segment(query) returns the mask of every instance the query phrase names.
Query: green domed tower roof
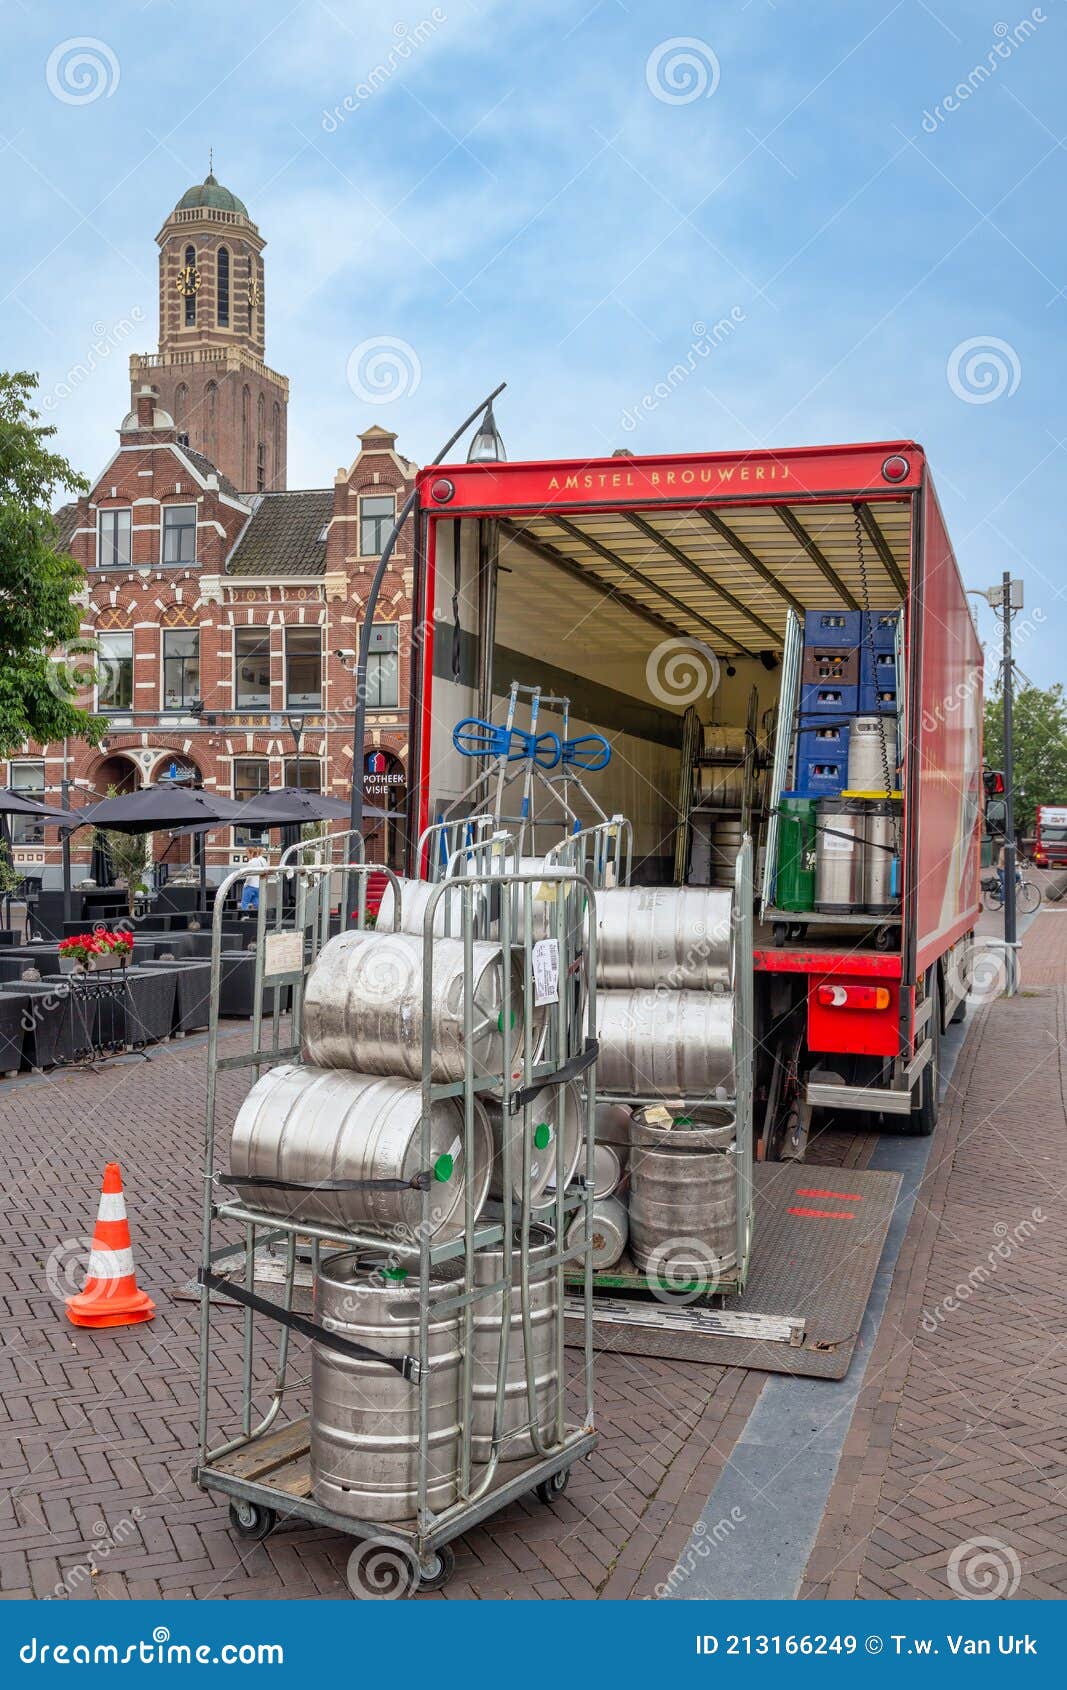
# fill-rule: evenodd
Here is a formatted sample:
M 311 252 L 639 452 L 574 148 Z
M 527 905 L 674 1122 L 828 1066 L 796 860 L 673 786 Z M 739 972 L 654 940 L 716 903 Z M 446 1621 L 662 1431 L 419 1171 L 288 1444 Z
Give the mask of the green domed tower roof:
M 213 172 L 209 172 L 203 183 L 195 185 L 185 192 L 175 208 L 177 210 L 204 208 L 236 213 L 247 218 L 249 214 L 243 201 L 218 182 Z

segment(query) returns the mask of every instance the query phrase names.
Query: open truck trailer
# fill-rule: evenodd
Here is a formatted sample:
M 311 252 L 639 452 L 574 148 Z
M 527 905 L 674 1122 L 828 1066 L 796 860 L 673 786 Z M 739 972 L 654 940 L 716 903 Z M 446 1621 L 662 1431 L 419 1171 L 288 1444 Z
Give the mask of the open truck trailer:
M 633 882 L 660 886 L 707 878 L 708 857 L 700 842 L 699 748 L 732 732 L 761 753 L 744 798 L 744 821 L 756 844 L 754 1131 L 757 1157 L 801 1159 L 813 1110 L 873 1112 L 901 1130 L 928 1133 L 936 1123 L 940 1034 L 964 1004 L 979 897 L 982 654 L 924 452 L 911 440 L 743 453 L 431 466 L 419 478 L 412 688 L 412 873 L 417 835 L 455 809 L 472 769 L 453 744 L 453 727 L 466 717 L 502 720 L 512 682 L 570 700 L 567 733 L 605 735 L 614 755 L 595 779 L 596 800 L 606 814 L 629 817 L 634 829 Z M 902 610 L 895 651 L 898 745 L 890 787 L 899 779 L 892 907 L 877 918 L 862 912 L 783 911 L 776 903 L 781 795 L 797 781 L 807 613 L 828 613 L 830 625 Z M 545 702 L 538 725 L 559 727 Z

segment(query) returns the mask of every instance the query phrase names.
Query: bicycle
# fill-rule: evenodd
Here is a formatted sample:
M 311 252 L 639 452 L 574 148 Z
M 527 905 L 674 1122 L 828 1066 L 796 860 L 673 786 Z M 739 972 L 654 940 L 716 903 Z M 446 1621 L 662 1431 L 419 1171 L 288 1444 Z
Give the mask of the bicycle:
M 1032 914 L 1040 907 L 1042 900 L 1041 888 L 1034 882 L 1023 878 L 1020 872 L 1016 873 L 1016 906 L 1021 913 Z M 987 911 L 994 913 L 1002 910 L 1004 901 L 1001 878 L 998 872 L 982 878 L 981 885 L 984 906 Z

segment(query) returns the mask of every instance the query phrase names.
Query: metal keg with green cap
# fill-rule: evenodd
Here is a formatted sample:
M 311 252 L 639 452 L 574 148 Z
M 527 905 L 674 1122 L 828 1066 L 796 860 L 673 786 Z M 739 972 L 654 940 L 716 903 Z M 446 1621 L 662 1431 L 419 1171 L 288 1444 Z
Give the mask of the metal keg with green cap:
M 538 1091 L 523 1108 L 508 1117 L 513 1199 L 522 1201 L 524 1135 L 528 1133 L 530 1143 L 529 1184 L 531 1202 L 542 1202 L 550 1188 L 554 1188 L 557 1166 L 557 1139 L 562 1136 L 564 1185 L 573 1178 L 582 1148 L 582 1105 L 577 1086 L 572 1083 L 564 1086 L 547 1086 Z M 497 1200 L 504 1196 L 503 1168 L 504 1116 L 500 1101 L 485 1097 L 485 1105 L 494 1141 L 494 1159 L 489 1195 Z
M 417 1237 L 423 1221 L 423 1185 L 429 1183 L 432 1240 L 450 1239 L 463 1231 L 467 1179 L 473 1180 L 475 1213 L 480 1213 L 487 1195 L 492 1161 L 492 1140 L 487 1116 L 480 1100 L 474 1099 L 474 1167 L 465 1167 L 463 1106 L 454 1098 L 439 1099 L 431 1105 L 429 1162 L 422 1164 L 422 1086 L 404 1079 L 283 1064 L 263 1075 L 246 1097 L 233 1128 L 230 1169 L 241 1178 L 240 1195 L 253 1208 L 292 1219 L 349 1227 L 368 1226 L 390 1230 L 403 1237 Z M 329 1190 L 329 1182 L 341 1183 L 342 1189 Z M 257 1178 L 278 1183 L 258 1186 Z
M 383 1522 L 409 1519 L 416 1513 L 419 1457 L 419 1385 L 404 1377 L 385 1360 L 348 1356 L 314 1341 L 311 1351 L 310 1473 L 314 1500 L 342 1515 Z M 314 1319 L 332 1333 L 394 1361 L 419 1352 L 419 1269 L 406 1270 L 384 1253 L 355 1249 L 324 1258 L 315 1279 Z M 456 1502 L 460 1451 L 460 1315 L 454 1306 L 439 1313 L 437 1304 L 462 1292 L 462 1271 L 454 1262 L 430 1267 L 427 1349 L 420 1359 L 428 1364 L 427 1503 L 436 1512 Z
M 774 903 L 779 908 L 804 914 L 813 911 L 815 903 L 816 826 L 817 800 L 795 792 L 783 792 L 779 803 L 779 849 Z
M 735 1158 L 727 1153 L 735 1140 L 736 1124 L 731 1110 L 710 1105 L 679 1107 L 656 1104 L 635 1112 L 631 1128 L 630 1203 L 629 1208 L 630 1252 L 637 1267 L 668 1282 L 714 1280 L 735 1266 L 737 1259 L 737 1199 Z
M 303 1015 L 303 1058 L 313 1066 L 422 1079 L 425 958 L 421 935 L 354 930 L 338 934 L 325 945 L 307 975 Z M 522 967 L 513 963 L 510 976 L 511 1008 L 504 1015 L 504 952 L 497 942 L 473 941 L 470 978 L 468 983 L 466 948 L 461 938 L 445 937 L 432 941 L 431 1076 L 434 1081 L 456 1081 L 464 1078 L 466 1054 L 465 1010 L 469 995 L 473 1008 L 472 1056 L 476 1075 L 492 1074 L 520 1062 L 524 1041 L 523 1015 L 532 1020 L 535 1054 L 544 1042 L 545 1009 L 523 999 Z
M 524 1302 L 529 1318 L 535 1415 L 530 1415 L 521 1283 L 521 1231 L 513 1229 L 511 1260 L 512 1286 L 507 1337 L 503 1413 L 497 1429 L 500 1461 L 519 1460 L 535 1453 L 529 1427 L 536 1426 L 543 1441 L 553 1442 L 559 1377 L 557 1366 L 557 1329 L 559 1317 L 559 1281 L 555 1267 L 545 1265 L 554 1253 L 555 1237 L 552 1228 L 535 1222 L 530 1229 L 528 1255 L 528 1294 Z M 474 1300 L 473 1310 L 471 1455 L 476 1463 L 488 1462 L 492 1448 L 503 1307 L 503 1291 Z M 500 1244 L 479 1248 L 474 1257 L 474 1284 L 485 1287 L 501 1282 L 504 1276 L 505 1246 Z

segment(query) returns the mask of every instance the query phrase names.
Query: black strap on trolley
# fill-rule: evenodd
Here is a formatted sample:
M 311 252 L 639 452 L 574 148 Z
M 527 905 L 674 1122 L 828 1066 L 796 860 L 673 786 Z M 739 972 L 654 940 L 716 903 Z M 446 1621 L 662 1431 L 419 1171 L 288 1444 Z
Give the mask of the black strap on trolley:
M 586 1039 L 583 1051 L 558 1068 L 534 1081 L 531 1085 L 512 1091 L 509 1096 L 509 1110 L 513 1114 L 528 1103 L 547 1085 L 566 1083 L 587 1071 L 597 1059 L 599 1052 L 599 1041 L 594 1038 Z
M 275 1190 L 314 1193 L 339 1193 L 370 1189 L 395 1192 L 410 1190 L 422 1191 L 430 1188 L 434 1177 L 432 1172 L 422 1171 L 407 1179 L 394 1177 L 358 1179 L 334 1178 L 307 1182 L 274 1178 L 257 1175 L 240 1175 L 231 1171 L 217 1175 L 223 1184 L 237 1187 L 261 1187 Z
M 392 1369 L 409 1382 L 418 1382 L 423 1374 L 422 1365 L 417 1357 L 409 1355 L 398 1357 L 389 1356 L 344 1338 L 325 1327 L 277 1304 L 258 1296 L 240 1284 L 202 1268 L 198 1272 L 198 1282 L 208 1290 L 218 1292 L 252 1310 L 269 1318 L 338 1353 L 357 1360 L 377 1362 Z

